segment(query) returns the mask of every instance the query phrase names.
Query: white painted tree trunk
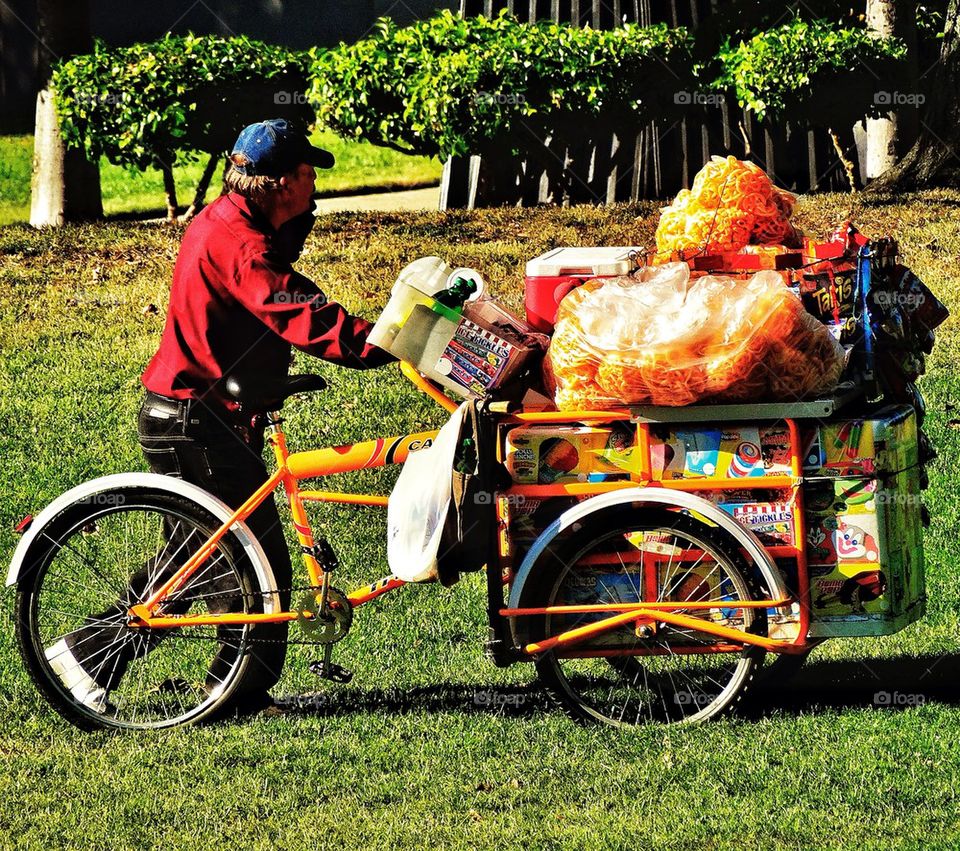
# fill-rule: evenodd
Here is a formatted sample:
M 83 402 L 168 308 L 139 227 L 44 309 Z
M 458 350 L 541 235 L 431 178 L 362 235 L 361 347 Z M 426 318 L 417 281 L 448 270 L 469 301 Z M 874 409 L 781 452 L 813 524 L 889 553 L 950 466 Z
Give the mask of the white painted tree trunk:
M 50 85 L 52 62 L 58 58 L 66 58 L 88 51 L 91 47 L 89 0 L 37 0 L 37 14 L 39 37 L 42 47 L 38 55 L 38 73 L 39 89 L 36 112 L 30 223 L 35 227 L 57 227 L 65 222 L 103 218 L 98 163 L 87 162 L 82 148 L 65 149 L 55 108 L 54 92 Z
M 898 118 L 896 106 L 892 106 L 891 110 L 886 117 L 866 120 L 867 143 L 866 148 L 866 176 L 868 180 L 878 176 L 892 167 L 898 161 Z M 897 0 L 867 0 L 866 9 L 866 22 L 868 30 L 877 35 L 888 38 L 893 36 L 897 22 Z
M 55 109 L 53 91 L 48 88 L 39 92 L 37 98 L 34 151 L 32 172 L 30 224 L 34 227 L 57 227 L 64 223 L 65 193 L 64 150 Z
M 65 149 L 60 132 L 55 106 L 55 95 L 52 89 L 46 88 L 39 92 L 37 99 L 34 151 L 32 172 L 30 224 L 34 227 L 59 227 L 65 222 L 99 219 L 103 216 L 98 164 L 87 161 L 81 149 Z

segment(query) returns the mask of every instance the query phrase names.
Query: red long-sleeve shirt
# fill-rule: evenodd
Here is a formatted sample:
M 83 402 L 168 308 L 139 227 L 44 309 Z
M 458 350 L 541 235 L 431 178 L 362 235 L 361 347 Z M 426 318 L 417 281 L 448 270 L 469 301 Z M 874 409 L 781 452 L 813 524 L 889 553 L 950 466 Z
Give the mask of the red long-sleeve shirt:
M 218 384 L 224 376 L 252 371 L 284 379 L 290 362 L 291 346 L 340 365 L 363 369 L 394 362 L 394 356 L 366 342 L 372 324 L 361 318 L 352 316 L 340 305 L 327 299 L 315 284 L 291 268 L 310 227 L 292 235 L 276 231 L 256 206 L 236 194 L 226 194 L 207 206 L 186 229 L 174 271 L 168 311 L 160 347 L 142 375 L 142 383 L 151 392 L 177 399 L 202 398 L 211 395 L 226 403 Z

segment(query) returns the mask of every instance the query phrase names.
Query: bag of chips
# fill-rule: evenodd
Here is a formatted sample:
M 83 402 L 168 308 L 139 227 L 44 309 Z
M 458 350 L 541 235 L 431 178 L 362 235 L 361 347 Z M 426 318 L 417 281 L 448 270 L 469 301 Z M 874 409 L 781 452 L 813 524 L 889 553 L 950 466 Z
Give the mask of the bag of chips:
M 691 190 L 681 190 L 671 205 L 663 209 L 656 233 L 658 256 L 664 263 L 677 255 L 682 259 L 692 255 L 739 251 L 749 244 L 791 244 L 797 242 L 798 234 L 789 220 L 796 200 L 793 195 L 777 188 L 763 170 L 752 163 L 741 161 L 732 156 L 724 157 L 714 156 L 696 175 Z
M 709 275 L 692 280 L 685 262 L 643 268 L 630 276 L 593 280 L 572 291 L 560 302 L 554 334 L 545 361 L 545 380 L 560 410 L 600 409 L 639 404 L 682 406 L 703 400 L 737 402 L 768 400 L 791 401 L 834 389 L 844 368 L 844 351 L 825 326 L 807 313 L 798 297 L 785 287 L 777 271 L 761 271 L 748 280 Z

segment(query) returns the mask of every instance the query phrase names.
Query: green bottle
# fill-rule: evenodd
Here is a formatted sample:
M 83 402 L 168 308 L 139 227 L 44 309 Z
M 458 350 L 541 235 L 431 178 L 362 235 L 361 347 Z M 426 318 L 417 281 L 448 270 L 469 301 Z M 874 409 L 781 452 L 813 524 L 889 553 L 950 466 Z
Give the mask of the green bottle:
M 465 302 L 477 289 L 476 282 L 471 279 L 459 277 L 449 287 L 434 294 L 433 298 L 440 304 L 461 314 Z

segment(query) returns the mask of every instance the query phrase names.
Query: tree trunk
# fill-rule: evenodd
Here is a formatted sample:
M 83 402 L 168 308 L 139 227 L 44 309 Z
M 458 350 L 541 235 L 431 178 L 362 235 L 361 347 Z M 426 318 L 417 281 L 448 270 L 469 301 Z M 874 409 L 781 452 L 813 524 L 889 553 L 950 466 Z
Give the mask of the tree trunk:
M 205 196 L 212 178 L 217 166 L 223 157 L 217 154 L 212 154 L 197 185 L 193 201 L 180 219 L 181 223 L 188 223 L 203 205 L 205 200 Z
M 37 101 L 30 222 L 33 227 L 58 226 L 67 221 L 103 218 L 98 164 L 88 162 L 80 149 L 66 149 L 60 134 L 50 82 L 52 65 L 57 59 L 66 58 L 90 50 L 92 43 L 90 28 L 89 0 L 37 0 L 38 21 L 41 43 L 38 62 L 39 90 Z
M 883 118 L 868 118 L 866 122 L 867 138 L 865 179 L 870 179 L 883 173 L 893 166 L 897 159 L 898 111 L 893 107 Z M 868 30 L 877 35 L 886 38 L 893 36 L 897 18 L 897 0 L 867 0 L 866 9 L 866 22 Z M 886 103 L 892 104 L 893 93 L 885 92 L 887 98 Z
M 176 213 L 178 202 L 176 188 L 172 166 L 165 162 L 159 168 L 162 174 L 167 210 L 167 220 L 172 223 L 176 220 Z
M 849 144 L 845 146 L 838 133 L 831 128 L 828 128 L 828 132 L 839 160 L 844 170 L 848 185 L 849 190 L 852 194 L 857 191 L 858 186 L 856 168 L 853 158 L 855 154 L 855 143 L 851 140 Z M 852 137 L 852 129 L 850 133 Z
M 926 99 L 918 138 L 908 153 L 892 168 L 871 183 L 870 190 L 899 190 L 929 186 L 954 177 L 960 170 L 960 148 L 957 144 L 957 128 L 960 124 L 960 6 L 960 0 L 950 0 L 945 19 L 945 32 L 942 44 L 940 61 L 928 75 L 930 80 L 925 93 Z

